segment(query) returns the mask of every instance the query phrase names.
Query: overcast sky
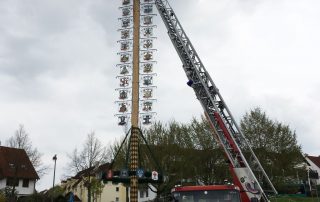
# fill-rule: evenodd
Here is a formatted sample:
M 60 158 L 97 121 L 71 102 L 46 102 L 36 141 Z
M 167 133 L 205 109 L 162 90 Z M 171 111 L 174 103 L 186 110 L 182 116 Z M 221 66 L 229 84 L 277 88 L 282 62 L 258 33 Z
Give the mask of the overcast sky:
M 52 156 L 57 153 L 57 182 L 66 172 L 65 168 L 68 161 L 66 154 L 71 152 L 75 147 L 81 148 L 87 134 L 93 131 L 106 146 L 124 135 L 124 130 L 118 126 L 115 115 L 117 107 L 114 102 L 118 95 L 114 89 L 118 86 L 117 74 L 118 70 L 115 66 L 119 60 L 119 45 L 115 42 L 120 39 L 120 33 L 116 31 L 120 25 L 118 19 L 121 14 L 118 8 L 120 1 L 106 0 L 0 0 L 0 139 L 2 146 L 20 125 L 24 125 L 33 143 L 43 155 L 43 162 L 52 168 L 38 183 L 37 188 L 41 190 L 52 186 L 53 166 Z M 296 131 L 299 144 L 301 144 L 303 152 L 312 155 L 320 155 L 320 93 L 320 56 L 320 1 L 315 0 L 170 0 L 172 6 L 203 62 L 220 91 L 231 111 L 238 121 L 247 111 L 259 105 L 271 118 L 290 125 L 291 129 Z M 186 85 L 187 79 L 181 67 L 181 63 L 166 33 L 165 28 L 159 15 L 156 20 L 157 28 L 155 33 L 158 38 L 155 45 L 158 50 L 154 58 L 158 61 L 156 68 L 156 96 L 158 100 L 155 107 L 158 121 L 167 122 L 174 119 L 186 123 L 193 117 L 200 117 L 202 110 L 191 88 Z

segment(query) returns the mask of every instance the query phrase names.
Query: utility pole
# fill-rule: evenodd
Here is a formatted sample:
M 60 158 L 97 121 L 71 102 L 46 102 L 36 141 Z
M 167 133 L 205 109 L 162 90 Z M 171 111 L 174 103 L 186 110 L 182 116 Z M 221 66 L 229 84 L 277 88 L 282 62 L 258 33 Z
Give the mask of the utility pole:
M 56 164 L 57 156 L 56 153 L 53 157 L 54 163 L 54 170 L 53 179 L 52 194 L 52 202 L 54 201 L 54 196 L 55 192 L 54 188 L 55 184 L 55 178 Z
M 140 43 L 140 0 L 133 0 L 133 63 L 132 86 L 132 108 L 131 123 L 132 125 L 130 143 L 130 170 L 136 171 L 138 166 L 138 137 L 139 129 L 138 131 L 139 123 L 139 77 Z M 130 176 L 130 202 L 138 202 L 138 179 L 136 175 Z

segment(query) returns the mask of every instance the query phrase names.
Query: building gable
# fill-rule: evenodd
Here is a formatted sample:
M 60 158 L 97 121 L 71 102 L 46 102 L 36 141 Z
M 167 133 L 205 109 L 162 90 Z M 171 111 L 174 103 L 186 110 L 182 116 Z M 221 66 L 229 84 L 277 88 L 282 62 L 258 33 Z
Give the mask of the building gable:
M 39 179 L 39 177 L 32 164 L 24 149 L 20 149 L 1 146 L 0 147 L 0 179 L 9 178 L 31 179 Z
M 320 156 L 305 156 L 313 163 L 320 169 Z

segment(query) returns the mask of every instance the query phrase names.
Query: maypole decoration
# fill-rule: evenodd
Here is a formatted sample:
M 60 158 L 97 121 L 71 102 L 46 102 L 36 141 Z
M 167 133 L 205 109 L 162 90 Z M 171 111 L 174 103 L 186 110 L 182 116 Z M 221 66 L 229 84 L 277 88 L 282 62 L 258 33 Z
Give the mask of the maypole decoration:
M 155 38 L 153 32 L 156 26 L 153 23 L 155 15 L 153 11 L 154 0 L 142 0 L 141 5 L 141 11 L 142 9 L 141 16 L 140 41 L 140 78 L 140 104 L 142 111 L 140 115 L 142 119 L 142 125 L 149 125 L 154 119 L 155 112 L 153 111 L 153 107 L 156 100 L 154 97 L 154 92 L 156 87 L 154 84 L 154 78 L 156 75 L 154 72 L 154 66 L 156 62 L 154 59 L 154 54 L 156 50 L 153 45 Z
M 118 125 L 122 126 L 126 126 L 130 117 L 131 113 L 131 102 L 130 98 L 132 91 L 132 76 L 133 66 L 132 62 L 133 52 L 133 18 L 132 14 L 133 12 L 133 8 L 130 0 L 123 0 L 122 5 L 120 8 L 122 12 L 122 17 L 120 18 L 121 26 L 119 30 L 120 34 L 120 39 L 118 42 L 120 45 L 120 51 L 118 54 L 120 57 L 120 62 L 117 66 L 119 69 L 119 75 L 116 77 L 119 81 L 119 88 L 115 89 L 118 91 L 118 101 L 116 101 L 118 108 L 118 114 L 116 114 L 119 120 Z
M 141 111 L 139 111 L 139 116 L 141 120 L 139 124 L 140 126 L 148 126 L 153 122 L 156 114 L 153 110 L 156 99 L 154 95 L 156 86 L 154 84 L 154 79 L 156 75 L 154 71 L 154 66 L 156 62 L 154 59 L 154 54 L 156 50 L 153 45 L 155 40 L 154 33 L 155 26 L 153 22 L 155 14 L 154 11 L 154 0 L 140 0 L 140 21 L 139 58 L 139 103 Z M 120 35 L 120 39 L 118 42 L 120 46 L 120 51 L 118 54 L 120 58 L 120 63 L 116 65 L 119 70 L 119 74 L 117 78 L 119 82 L 119 86 L 116 90 L 118 93 L 118 100 L 116 101 L 118 109 L 118 113 L 116 115 L 118 118 L 118 125 L 123 126 L 131 126 L 130 120 L 132 113 L 132 99 L 133 63 L 133 30 L 134 26 L 133 17 L 133 0 L 122 0 L 122 6 L 120 8 L 122 15 L 119 19 L 121 23 L 121 28 L 119 29 Z

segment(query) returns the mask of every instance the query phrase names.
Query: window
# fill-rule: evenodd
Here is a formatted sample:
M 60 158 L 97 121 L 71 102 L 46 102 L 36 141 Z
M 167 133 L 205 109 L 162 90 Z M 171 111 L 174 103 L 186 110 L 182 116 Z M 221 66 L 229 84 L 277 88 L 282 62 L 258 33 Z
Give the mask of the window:
M 116 192 L 119 192 L 119 187 L 116 187 Z
M 116 197 L 116 200 L 114 201 L 119 202 L 119 197 Z
M 29 187 L 29 179 L 23 179 L 23 183 L 22 186 L 25 187 Z
M 144 198 L 144 191 L 142 190 L 140 190 L 140 198 Z
M 11 178 L 7 178 L 6 185 L 7 186 L 18 186 L 19 184 L 19 180 L 17 179 Z

